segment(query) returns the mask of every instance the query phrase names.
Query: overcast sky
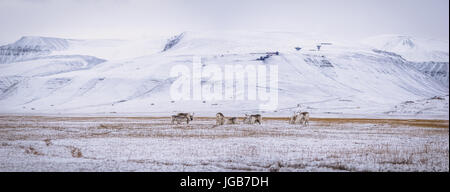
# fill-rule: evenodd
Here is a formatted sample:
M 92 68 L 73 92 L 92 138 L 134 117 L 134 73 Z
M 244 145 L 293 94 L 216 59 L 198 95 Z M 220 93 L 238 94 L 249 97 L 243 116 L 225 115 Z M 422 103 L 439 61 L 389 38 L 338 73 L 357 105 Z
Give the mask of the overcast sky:
M 428 38 L 433 38 L 448 41 L 449 37 L 449 0 L 246 0 L 143 0 L 0 0 L 0 44 L 11 43 L 24 35 L 33 35 L 78 38 L 120 38 L 139 37 L 156 33 L 175 33 L 184 31 L 221 30 L 268 31 L 280 31 L 316 33 L 334 38 L 347 39 L 359 39 L 375 35 L 386 34 L 400 34 Z

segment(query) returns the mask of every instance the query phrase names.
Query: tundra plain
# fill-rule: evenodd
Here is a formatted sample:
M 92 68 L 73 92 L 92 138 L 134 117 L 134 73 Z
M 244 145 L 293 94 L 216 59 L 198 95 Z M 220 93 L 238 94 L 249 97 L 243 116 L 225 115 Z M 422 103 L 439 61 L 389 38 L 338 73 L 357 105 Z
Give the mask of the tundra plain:
M 311 118 L 310 126 L 290 125 L 287 118 L 263 118 L 262 125 L 229 125 L 215 126 L 215 118 L 197 117 L 188 125 L 170 125 L 170 118 L 164 117 L 69 117 L 35 116 L 0 116 L 0 171 L 384 171 L 449 171 L 449 120 L 370 119 Z

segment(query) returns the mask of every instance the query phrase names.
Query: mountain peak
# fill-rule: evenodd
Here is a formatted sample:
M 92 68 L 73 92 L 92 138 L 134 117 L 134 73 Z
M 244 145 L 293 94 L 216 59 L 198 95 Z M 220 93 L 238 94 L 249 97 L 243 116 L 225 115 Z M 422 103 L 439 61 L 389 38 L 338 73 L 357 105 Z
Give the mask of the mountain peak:
M 424 62 L 425 61 L 435 61 L 448 62 L 448 42 L 431 39 L 418 38 L 405 35 L 379 35 L 381 36 L 376 36 L 365 39 L 363 43 L 375 48 L 378 49 L 391 52 L 394 52 L 400 55 L 406 59 L 412 61 Z
M 394 50 L 405 50 L 412 49 L 416 47 L 417 47 L 416 40 L 416 39 L 410 36 L 404 35 L 381 35 L 379 36 L 371 37 L 365 40 L 365 43 L 367 43 L 380 49 L 391 51 Z
M 63 50 L 67 49 L 70 45 L 70 40 L 66 39 L 49 37 L 35 36 L 24 36 L 20 38 L 20 39 L 13 43 L 8 45 L 7 46 L 15 48 L 16 47 L 29 48 L 38 48 L 42 50 L 51 50 L 49 51 Z
M 398 36 L 399 43 L 403 46 L 405 47 L 414 48 L 416 46 L 414 42 L 412 37 L 408 36 Z

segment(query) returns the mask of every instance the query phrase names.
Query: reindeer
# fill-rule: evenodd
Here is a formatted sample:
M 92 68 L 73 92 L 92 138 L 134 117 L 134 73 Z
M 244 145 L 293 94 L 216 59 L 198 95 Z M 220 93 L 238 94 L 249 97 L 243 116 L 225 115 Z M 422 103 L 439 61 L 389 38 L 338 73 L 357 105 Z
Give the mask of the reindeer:
M 294 112 L 293 116 L 290 117 L 289 124 L 300 124 L 305 125 L 303 126 L 309 125 L 309 112 Z
M 220 112 L 216 114 L 216 125 L 233 124 L 237 124 L 237 119 L 238 118 L 234 117 L 227 118 Z
M 243 122 L 245 124 L 254 124 L 256 123 L 261 124 L 262 120 L 262 118 L 260 114 L 251 115 L 245 114 L 245 116 Z
M 300 113 L 301 117 L 300 120 L 300 124 L 301 124 L 305 126 L 309 126 L 309 112 L 302 112 Z
M 191 113 L 178 113 L 177 116 L 184 116 L 189 119 L 191 120 L 189 121 L 193 121 L 194 113 L 190 114 Z
M 176 120 L 177 124 L 180 124 L 181 121 L 186 120 L 186 122 L 188 125 L 190 121 L 194 121 L 193 120 L 194 113 L 190 114 L 191 113 L 178 113 L 177 115 L 173 115 L 172 114 L 171 119 L 173 125 Z
M 225 119 L 224 115 L 220 112 L 216 114 L 216 125 L 223 125 L 225 121 Z
M 231 118 L 227 118 L 227 124 L 238 124 L 238 123 L 237 119 L 238 121 L 237 117 L 229 117 Z
M 299 113 L 294 112 L 292 116 L 291 116 L 289 120 L 289 124 L 296 124 L 300 118 L 299 115 Z
M 173 125 L 176 120 L 177 124 L 179 124 L 183 121 L 186 120 L 187 124 L 189 123 L 189 118 L 188 118 L 184 116 L 172 115 L 171 118 L 171 122 Z

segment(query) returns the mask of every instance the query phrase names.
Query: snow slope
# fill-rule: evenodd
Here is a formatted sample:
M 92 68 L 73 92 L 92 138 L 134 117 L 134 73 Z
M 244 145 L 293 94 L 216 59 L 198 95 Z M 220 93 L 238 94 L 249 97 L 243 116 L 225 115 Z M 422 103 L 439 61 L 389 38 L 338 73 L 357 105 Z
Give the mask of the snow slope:
M 427 59 L 426 67 L 392 50 L 384 50 L 361 44 L 341 43 L 318 37 L 297 33 L 233 32 L 185 32 L 170 38 L 162 37 L 140 40 L 62 40 L 69 45 L 45 39 L 41 40 L 31 41 L 30 46 L 38 44 L 43 47 L 55 47 L 26 59 L 10 56 L 0 65 L 0 113 L 88 114 L 126 114 L 159 116 L 166 115 L 179 111 L 194 111 L 199 115 L 214 115 L 218 110 L 228 115 L 240 115 L 259 112 L 271 116 L 287 116 L 299 104 L 316 116 L 400 115 L 404 114 L 416 117 L 437 118 L 448 118 L 448 111 L 436 113 L 388 113 L 395 106 L 403 102 L 448 95 L 448 62 L 444 57 L 437 57 L 437 61 Z M 169 77 L 170 69 L 176 65 L 185 65 L 191 68 L 193 56 L 201 56 L 203 66 L 214 65 L 279 65 L 279 96 L 278 109 L 273 111 L 258 111 L 259 102 L 225 100 L 219 101 L 172 101 L 169 92 L 171 84 L 177 79 Z M 272 55 L 263 61 L 256 59 L 276 50 L 279 55 Z M 21 47 L 27 47 L 27 43 L 19 41 Z M 213 83 L 206 78 L 202 84 Z M 14 47 L 17 42 L 6 46 Z M 298 52 L 294 47 L 302 47 Z M 317 45 L 322 45 L 318 52 Z M 438 100 L 445 103 L 449 100 Z M 440 63 L 437 69 L 435 63 Z
M 387 51 L 394 52 L 402 56 L 406 59 L 410 61 L 423 62 L 431 61 L 440 62 L 449 62 L 449 43 L 444 41 L 440 41 L 432 39 L 415 38 L 410 36 L 400 35 L 381 35 L 379 36 L 371 37 L 362 41 L 366 44 L 374 47 L 375 48 Z
M 371 37 L 364 40 L 364 44 L 368 45 L 378 50 L 393 53 L 411 62 L 411 63 L 415 68 L 440 81 L 446 86 L 448 87 L 449 75 L 448 77 L 449 67 L 449 46 L 448 42 L 431 39 L 416 38 L 402 35 L 381 35 L 379 36 Z

